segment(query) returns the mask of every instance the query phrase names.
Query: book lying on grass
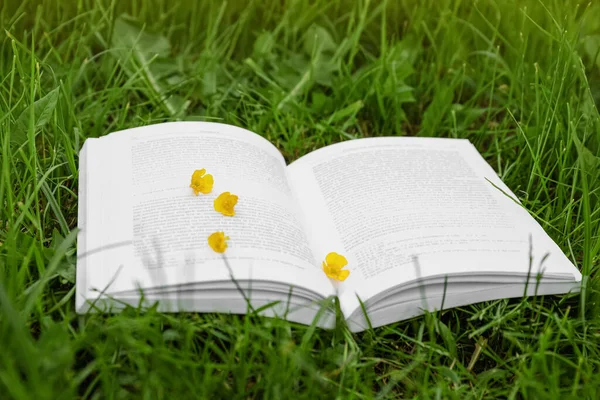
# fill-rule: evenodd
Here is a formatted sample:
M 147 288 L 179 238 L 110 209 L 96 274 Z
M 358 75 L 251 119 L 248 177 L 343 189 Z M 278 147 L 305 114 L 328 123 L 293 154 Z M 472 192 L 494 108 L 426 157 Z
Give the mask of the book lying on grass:
M 178 122 L 159 124 L 112 133 L 104 137 L 87 139 L 80 154 L 78 255 L 76 297 L 77 312 L 117 311 L 127 305 L 157 306 L 162 311 L 241 313 L 254 312 L 327 328 L 335 325 L 335 295 L 351 331 L 360 331 L 416 316 L 422 313 L 502 298 L 565 293 L 579 290 L 581 274 L 510 191 L 467 139 L 384 137 L 351 140 L 318 149 L 287 165 L 277 148 L 261 135 L 230 125 L 202 122 Z M 331 251 L 346 256 L 349 275 L 344 281 L 331 280 L 323 271 L 322 262 Z M 212 193 L 195 195 L 190 186 L 192 172 L 203 168 L 215 178 Z M 234 218 L 218 214 L 213 207 L 214 199 L 225 190 L 239 196 Z M 207 236 L 220 230 L 230 238 L 225 253 L 219 255 L 208 245 Z

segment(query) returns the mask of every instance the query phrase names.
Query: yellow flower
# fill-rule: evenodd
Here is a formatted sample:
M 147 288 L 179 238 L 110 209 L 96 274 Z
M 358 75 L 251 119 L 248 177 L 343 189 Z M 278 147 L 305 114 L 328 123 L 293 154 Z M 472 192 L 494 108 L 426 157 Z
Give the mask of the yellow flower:
M 219 195 L 214 201 L 214 208 L 217 212 L 221 212 L 224 216 L 234 216 L 235 214 L 234 207 L 237 203 L 238 199 L 238 195 L 234 195 L 229 192 L 224 192 Z
M 224 253 L 226 248 L 228 247 L 226 241 L 229 240 L 229 236 L 225 236 L 224 232 L 213 232 L 208 238 L 208 242 L 211 248 L 216 252 L 220 253 Z
M 342 270 L 348 263 L 345 257 L 341 255 L 334 252 L 330 252 L 326 257 L 322 264 L 323 266 L 323 270 L 329 278 L 335 279 L 340 281 L 344 281 L 349 275 L 350 271 L 346 270 Z
M 200 170 L 195 170 L 192 176 L 190 186 L 193 190 L 196 196 L 200 193 L 207 194 L 211 192 L 214 182 L 213 176 L 209 174 L 205 175 L 206 171 L 204 168 Z

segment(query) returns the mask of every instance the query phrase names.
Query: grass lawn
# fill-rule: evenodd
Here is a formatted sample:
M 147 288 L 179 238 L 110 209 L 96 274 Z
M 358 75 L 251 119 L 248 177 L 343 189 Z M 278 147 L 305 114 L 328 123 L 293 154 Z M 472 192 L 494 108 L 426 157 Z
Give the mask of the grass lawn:
M 54 1 L 3 0 L 0 5 L 0 398 L 9 398 L 257 398 L 597 398 L 600 387 L 600 155 L 600 2 L 547 0 L 463 1 L 438 0 L 412 1 L 317 0 L 200 2 L 88 0 Z M 581 295 L 494 301 L 433 314 L 353 335 L 342 325 L 332 332 L 256 316 L 169 314 L 131 308 L 119 315 L 77 316 L 74 310 L 75 228 L 77 224 L 78 153 L 85 139 L 136 126 L 175 120 L 213 120 L 241 126 L 269 138 L 290 161 L 321 146 L 358 137 L 388 135 L 459 137 L 470 140 L 584 275 Z

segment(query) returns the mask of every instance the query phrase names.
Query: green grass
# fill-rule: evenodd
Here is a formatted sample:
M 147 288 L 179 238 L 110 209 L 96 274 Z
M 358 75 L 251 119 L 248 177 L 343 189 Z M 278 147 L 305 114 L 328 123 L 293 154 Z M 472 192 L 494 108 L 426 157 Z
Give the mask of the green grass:
M 0 393 L 2 398 L 276 398 L 596 398 L 600 385 L 600 239 L 600 3 L 567 1 L 368 1 L 335 0 L 270 2 L 197 2 L 192 6 L 165 0 L 128 2 L 92 0 L 35 2 L 10 0 L 0 3 Z M 98 137 L 115 130 L 172 120 L 212 120 L 238 125 L 261 134 L 278 146 L 288 161 L 322 146 L 356 137 L 386 135 L 462 137 L 472 142 L 585 276 L 581 295 L 494 301 L 429 315 L 354 335 L 342 326 L 330 332 L 276 320 L 224 315 L 164 314 L 131 308 L 119 315 L 76 316 L 74 309 L 75 228 L 77 223 L 78 153 L 86 137 Z M 132 15 L 139 25 L 127 23 L 122 13 Z

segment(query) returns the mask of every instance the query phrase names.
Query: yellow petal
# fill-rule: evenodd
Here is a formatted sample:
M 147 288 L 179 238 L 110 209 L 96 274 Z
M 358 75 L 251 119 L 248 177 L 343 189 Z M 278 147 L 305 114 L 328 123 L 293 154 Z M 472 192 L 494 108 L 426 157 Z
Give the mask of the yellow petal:
M 324 271 L 327 277 L 332 279 L 336 279 L 337 275 L 337 274 L 332 272 L 328 270 L 326 270 Z
M 230 195 L 228 200 L 227 209 L 227 214 L 225 214 L 229 216 L 233 216 L 235 215 L 235 211 L 234 208 L 238 201 L 238 196 L 236 195 Z
M 328 265 L 324 262 L 323 261 L 322 268 L 325 274 L 329 277 L 331 277 L 332 273 L 332 272 Z
M 341 270 L 338 274 L 337 279 L 341 281 L 343 281 L 349 276 L 350 272 L 349 270 Z
M 192 175 L 191 182 L 192 185 L 196 185 L 199 180 L 201 180 L 206 171 L 205 169 L 200 169 L 202 170 L 195 170 Z
M 214 179 L 212 175 L 208 174 L 203 177 L 201 182 L 199 186 L 199 191 L 203 193 L 203 194 L 207 194 L 211 192 L 213 187 L 214 181 Z
M 346 265 L 348 264 L 347 259 L 343 256 L 339 254 L 334 252 L 330 252 L 326 257 L 326 261 L 329 266 L 334 266 L 340 269 Z

